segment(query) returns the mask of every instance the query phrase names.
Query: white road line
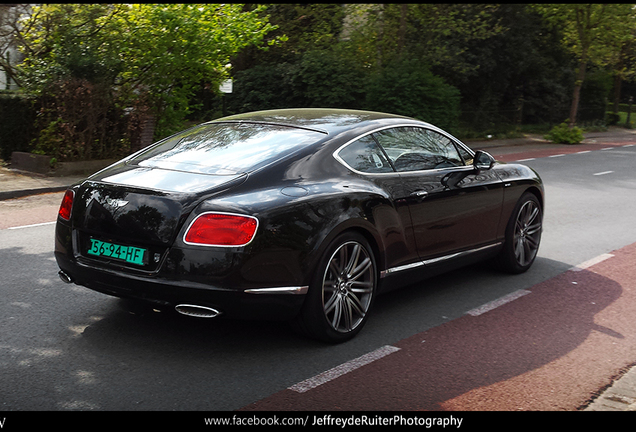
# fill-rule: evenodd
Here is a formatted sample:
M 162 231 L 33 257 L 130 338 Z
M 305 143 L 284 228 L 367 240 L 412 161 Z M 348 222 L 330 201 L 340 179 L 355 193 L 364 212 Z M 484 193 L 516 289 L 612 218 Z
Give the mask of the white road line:
M 525 290 L 518 290 L 505 296 L 491 302 L 485 304 L 477 308 L 471 310 L 466 313 L 469 315 L 474 316 L 478 316 L 496 308 L 519 298 L 523 296 L 531 293 L 531 291 Z
M 521 159 L 514 161 L 517 162 L 522 162 L 535 160 L 537 158 L 528 158 L 526 159 Z M 565 156 L 567 154 L 555 154 L 557 155 L 552 155 L 548 156 L 549 158 L 553 158 Z M 592 150 L 588 150 L 586 151 L 582 151 L 574 153 L 575 154 L 583 154 L 592 152 Z M 600 149 L 601 150 L 611 150 L 615 148 L 616 147 L 609 147 Z M 621 146 L 623 147 L 632 147 L 636 145 L 636 144 L 628 144 L 626 145 Z
M 28 225 L 22 226 L 12 227 L 6 228 L 10 230 L 11 230 L 27 228 L 41 226 L 54 224 L 57 222 L 55 221 L 51 222 L 41 223 Z
M 596 264 L 606 260 L 613 257 L 615 255 L 611 254 L 603 254 L 582 263 L 570 269 L 572 271 L 581 271 L 586 269 Z
M 471 310 L 466 313 L 469 315 L 474 316 L 478 316 L 505 304 L 515 300 L 527 294 L 531 293 L 531 291 L 521 289 L 498 299 Z M 569 269 L 571 271 L 581 271 L 601 262 L 613 257 L 613 254 L 602 254 Z
M 399 350 L 401 349 L 399 348 L 387 345 L 369 353 L 340 365 L 318 375 L 289 387 L 289 389 L 300 393 L 305 392 L 337 378 L 354 370 Z
M 603 172 L 595 173 L 592 175 L 597 176 L 609 174 L 615 172 L 613 171 L 607 171 Z

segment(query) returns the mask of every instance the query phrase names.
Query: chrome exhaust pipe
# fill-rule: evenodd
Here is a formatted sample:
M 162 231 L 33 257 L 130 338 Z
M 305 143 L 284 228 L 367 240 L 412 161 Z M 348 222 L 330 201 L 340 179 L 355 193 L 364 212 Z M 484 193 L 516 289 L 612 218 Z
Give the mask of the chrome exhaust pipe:
M 175 307 L 175 310 L 181 314 L 194 317 L 203 318 L 212 318 L 217 316 L 221 314 L 221 312 L 213 308 L 198 305 L 184 304 L 180 304 Z
M 62 281 L 69 284 L 74 282 L 72 277 L 63 271 L 61 269 L 58 273 L 59 276 Z

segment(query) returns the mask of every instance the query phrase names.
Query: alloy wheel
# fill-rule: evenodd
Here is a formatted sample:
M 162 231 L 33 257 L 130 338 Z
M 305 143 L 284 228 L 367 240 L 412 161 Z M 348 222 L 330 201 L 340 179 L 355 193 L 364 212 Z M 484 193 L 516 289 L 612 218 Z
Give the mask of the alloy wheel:
M 323 279 L 322 288 L 322 300 L 323 310 L 328 322 L 333 329 L 341 333 L 349 333 L 362 323 L 370 307 L 375 285 L 375 266 L 370 253 L 365 246 L 356 241 L 348 241 L 337 248 L 329 260 Z
M 517 217 L 514 230 L 514 248 L 515 258 L 518 264 L 523 267 L 527 265 L 533 261 L 538 251 L 542 226 L 541 210 L 538 204 L 533 200 L 528 200 L 521 208 Z

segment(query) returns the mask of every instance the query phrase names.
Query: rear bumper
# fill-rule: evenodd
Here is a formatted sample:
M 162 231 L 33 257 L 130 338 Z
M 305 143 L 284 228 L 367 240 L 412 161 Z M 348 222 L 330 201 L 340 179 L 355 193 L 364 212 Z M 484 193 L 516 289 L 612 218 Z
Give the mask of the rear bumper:
M 59 267 L 74 283 L 102 293 L 122 298 L 138 299 L 167 307 L 175 307 L 181 304 L 195 305 L 214 309 L 221 312 L 220 316 L 231 318 L 263 320 L 290 320 L 298 314 L 302 306 L 307 290 L 306 286 L 290 286 L 237 289 L 221 288 L 211 285 L 188 281 L 170 280 L 156 276 L 138 276 L 107 269 L 94 268 L 70 259 L 64 253 L 56 252 L 55 256 Z
M 105 294 L 123 298 L 140 299 L 167 307 L 182 305 L 198 306 L 217 310 L 225 317 L 263 320 L 289 320 L 300 312 L 307 290 L 301 274 L 293 269 L 286 272 L 286 265 L 291 260 L 279 259 L 273 261 L 254 259 L 238 252 L 215 251 L 210 248 L 168 248 L 159 263 L 150 265 L 145 269 L 132 269 L 127 266 L 92 259 L 80 253 L 81 237 L 68 224 L 57 221 L 55 242 L 55 257 L 60 270 L 67 275 L 67 280 Z M 246 265 L 242 260 L 251 258 Z M 265 252 L 261 256 L 269 256 Z

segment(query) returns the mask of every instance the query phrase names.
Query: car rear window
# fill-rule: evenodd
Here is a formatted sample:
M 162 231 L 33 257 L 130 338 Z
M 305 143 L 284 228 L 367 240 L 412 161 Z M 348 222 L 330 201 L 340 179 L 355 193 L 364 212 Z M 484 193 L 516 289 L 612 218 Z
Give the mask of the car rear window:
M 307 129 L 271 124 L 249 123 L 213 123 L 196 126 L 152 145 L 127 162 L 141 167 L 160 168 L 208 174 L 219 174 L 223 175 L 249 172 L 275 161 L 288 154 L 300 149 L 325 137 L 325 133 Z

